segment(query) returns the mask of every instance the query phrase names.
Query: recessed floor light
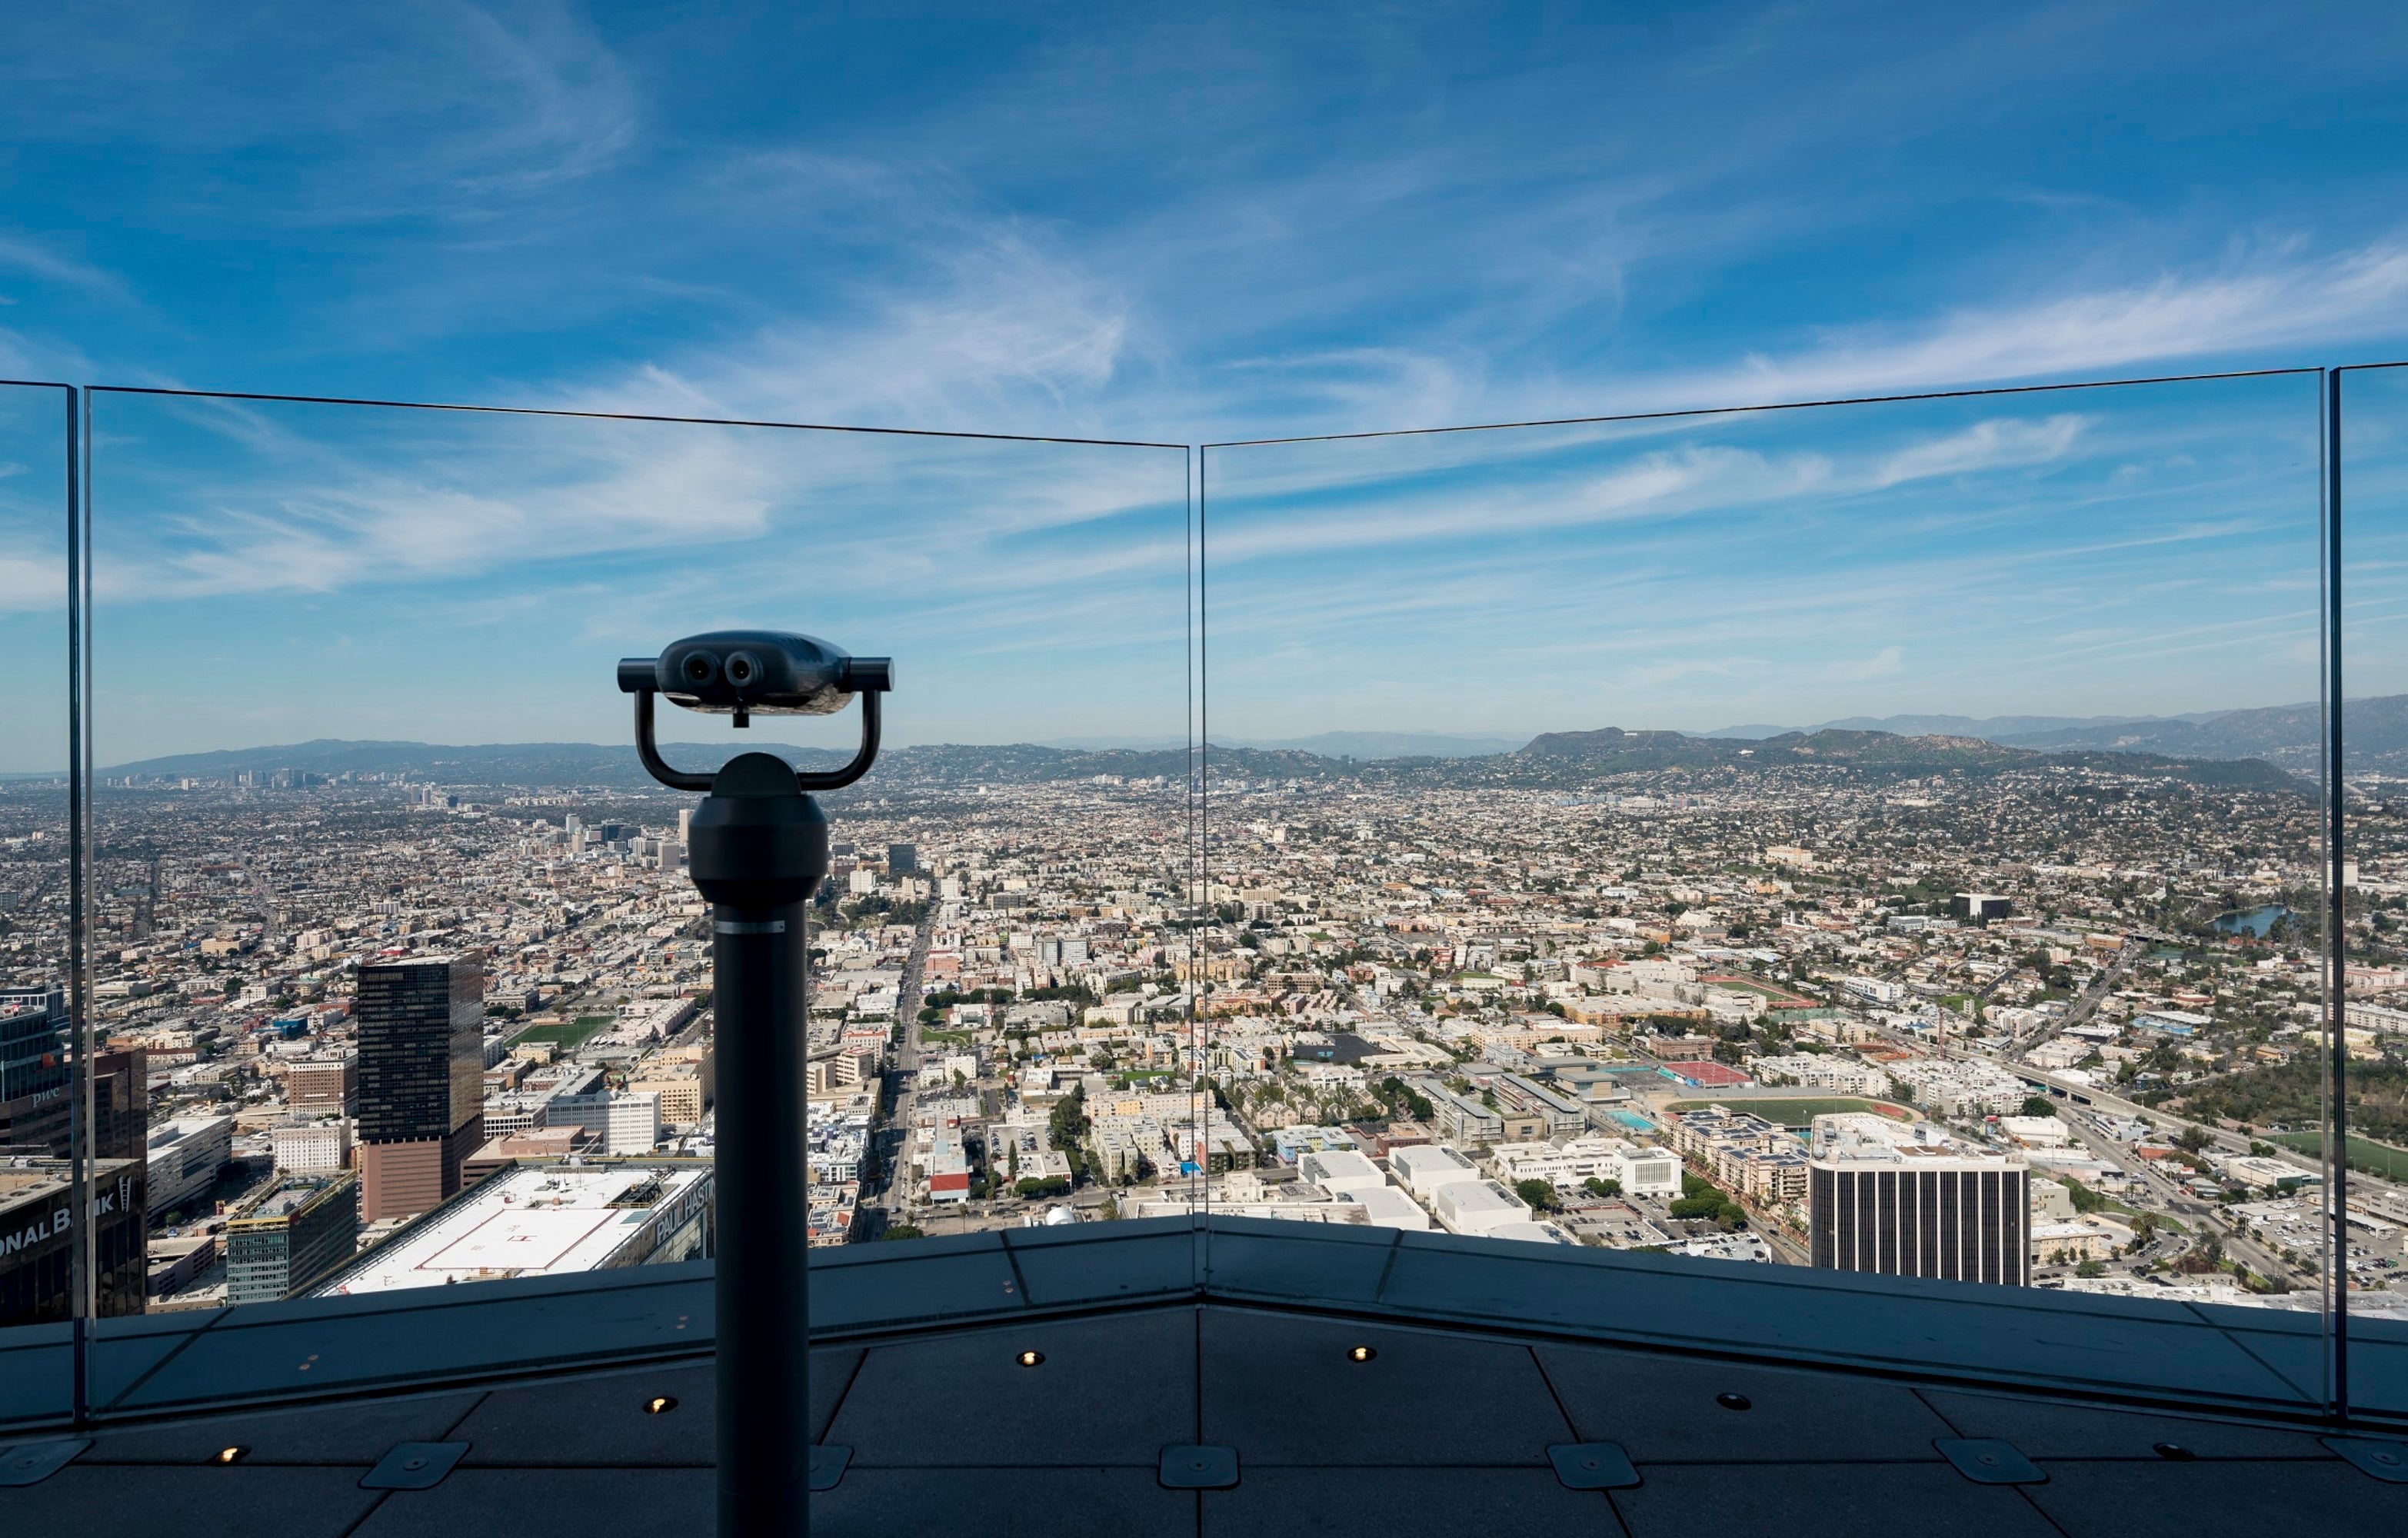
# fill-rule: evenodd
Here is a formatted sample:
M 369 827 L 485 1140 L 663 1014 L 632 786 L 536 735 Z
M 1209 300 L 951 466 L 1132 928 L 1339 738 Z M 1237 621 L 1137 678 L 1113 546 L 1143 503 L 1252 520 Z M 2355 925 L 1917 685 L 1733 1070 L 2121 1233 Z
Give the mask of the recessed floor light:
M 245 1446 L 234 1445 L 222 1448 L 213 1457 L 213 1461 L 222 1465 L 230 1465 L 237 1462 L 247 1456 L 250 1449 Z
M 1726 1409 L 1736 1411 L 1746 1411 L 1752 1408 L 1752 1401 L 1743 1394 L 1733 1392 L 1725 1392 L 1717 1395 L 1715 1402 Z
M 1374 1358 L 1377 1354 L 1376 1349 L 1369 1345 L 1358 1344 L 1351 1348 L 1347 1354 L 1350 1360 L 1357 1362 L 1367 1362 Z
M 1045 1360 L 1043 1353 L 1030 1349 L 1021 1351 L 1014 1358 L 1017 1364 L 1029 1369 L 1041 1364 Z
M 658 1415 L 666 1413 L 675 1409 L 679 1401 L 672 1396 L 656 1396 L 646 1401 L 644 1408 L 647 1414 Z

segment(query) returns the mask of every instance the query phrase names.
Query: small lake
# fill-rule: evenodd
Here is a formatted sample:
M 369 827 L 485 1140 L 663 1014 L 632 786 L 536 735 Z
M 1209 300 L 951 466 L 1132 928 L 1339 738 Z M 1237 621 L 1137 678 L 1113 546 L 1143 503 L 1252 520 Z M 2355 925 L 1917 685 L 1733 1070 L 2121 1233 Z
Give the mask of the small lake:
M 2229 913 L 2218 916 L 2214 921 L 2214 928 L 2229 934 L 2247 934 L 2253 938 L 2262 939 L 2278 920 L 2292 914 L 2292 911 L 2282 905 L 2267 905 L 2243 912 Z

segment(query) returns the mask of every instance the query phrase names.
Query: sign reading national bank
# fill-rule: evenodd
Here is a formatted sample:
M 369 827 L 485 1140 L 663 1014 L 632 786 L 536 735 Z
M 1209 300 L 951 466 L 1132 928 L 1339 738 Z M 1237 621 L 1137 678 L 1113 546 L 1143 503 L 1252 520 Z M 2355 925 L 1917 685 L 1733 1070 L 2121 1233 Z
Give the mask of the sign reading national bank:
M 75 1223 L 71 1168 L 66 1160 L 40 1159 L 0 1169 L 0 1327 L 67 1318 L 71 1314 Z M 96 1160 L 90 1211 L 94 1235 L 102 1314 L 140 1312 L 144 1262 L 144 1185 L 140 1164 L 128 1160 Z

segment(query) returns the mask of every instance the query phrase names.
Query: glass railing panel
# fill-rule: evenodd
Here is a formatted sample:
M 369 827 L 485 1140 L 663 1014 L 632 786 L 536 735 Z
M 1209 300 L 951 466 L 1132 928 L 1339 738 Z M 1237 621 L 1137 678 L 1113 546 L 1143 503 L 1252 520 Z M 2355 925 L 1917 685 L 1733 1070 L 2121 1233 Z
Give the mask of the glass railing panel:
M 2333 1142 L 2285 1141 L 2323 1148 L 2345 1199 L 2326 1208 L 2316 1245 L 2346 1312 L 2346 1392 L 2354 1407 L 2393 1416 L 2408 1414 L 2408 745 L 2399 725 L 2408 694 L 2408 367 L 2338 371 L 2340 525 L 2342 803 L 2341 892 L 2346 905 L 2339 966 L 2346 985 L 2339 1002 L 2340 1051 L 2329 1053 L 2328 1071 L 2342 1086 L 2344 1165 L 2332 1168 Z
M 2279 1227 L 2316 1209 L 2316 1160 L 2267 1140 L 2318 1128 L 2319 482 L 2315 375 L 2297 374 L 1212 448 L 1202 458 L 1210 697 L 1206 1011 L 1242 1126 L 1267 1160 L 1227 1201 L 1281 1215 L 2187 1302 L 2247 1323 L 2264 1398 L 2315 1401 L 2325 1389 L 2316 1258 Z
M 54 1346 L 69 1318 L 90 1305 L 75 1259 L 73 1077 L 68 1013 L 72 995 L 68 679 L 71 391 L 57 385 L 0 384 L 0 1424 L 57 1415 L 67 1407 L 69 1358 Z
M 708 1253 L 717 1079 L 744 1068 L 715 1054 L 710 928 L 682 858 L 692 795 L 654 785 L 638 766 L 613 665 L 689 634 L 732 625 L 802 630 L 896 664 L 880 760 L 866 780 L 821 798 L 833 822 L 833 869 L 812 909 L 812 1242 L 831 1245 L 1098 1220 L 1116 1201 L 1096 1178 L 1086 1098 L 1188 1088 L 1179 967 L 1189 860 L 1186 451 L 1179 448 L 780 428 L 106 391 L 96 393 L 93 505 L 96 1018 L 108 1048 L 146 1054 L 153 1313 L 669 1261 Z M 852 755 L 859 716 L 755 718 L 749 730 L 662 705 L 659 736 L 670 763 L 702 771 L 755 746 L 824 769 Z M 652 1211 L 632 1246 L 580 1237 L 618 1208 Z

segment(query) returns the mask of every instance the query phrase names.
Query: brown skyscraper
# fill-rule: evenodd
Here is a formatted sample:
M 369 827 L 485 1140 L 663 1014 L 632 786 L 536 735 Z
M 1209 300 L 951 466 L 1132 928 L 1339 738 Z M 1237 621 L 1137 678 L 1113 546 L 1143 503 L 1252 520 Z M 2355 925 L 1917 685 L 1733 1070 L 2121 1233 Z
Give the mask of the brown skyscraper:
M 362 966 L 359 977 L 358 1128 L 362 1182 L 361 1218 L 369 1222 L 424 1212 L 460 1190 L 464 1160 L 482 1143 L 482 1082 L 483 956 L 473 951 L 450 957 L 416 958 Z

